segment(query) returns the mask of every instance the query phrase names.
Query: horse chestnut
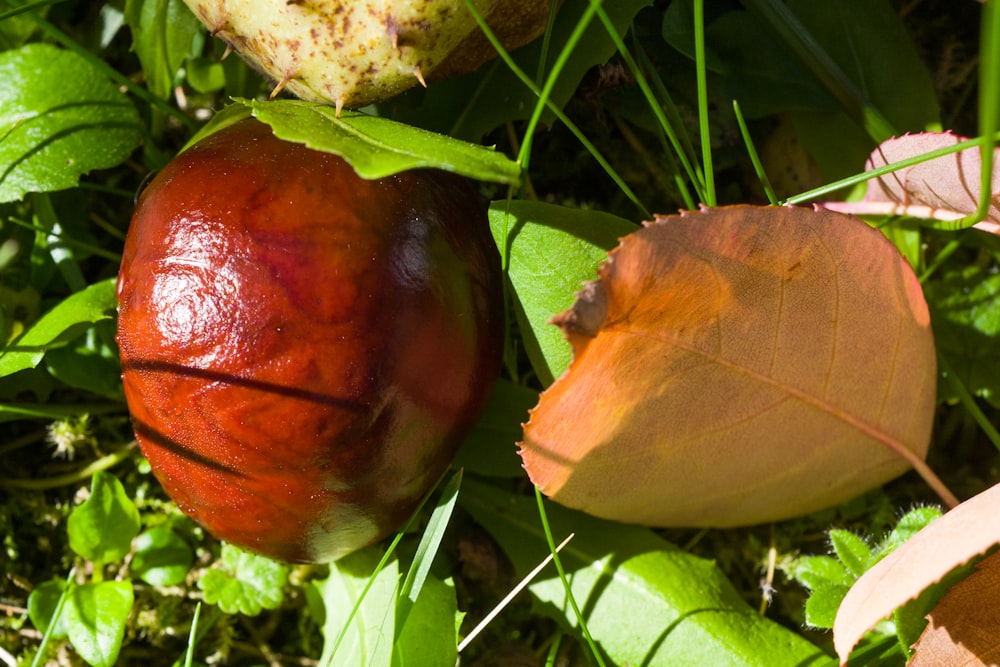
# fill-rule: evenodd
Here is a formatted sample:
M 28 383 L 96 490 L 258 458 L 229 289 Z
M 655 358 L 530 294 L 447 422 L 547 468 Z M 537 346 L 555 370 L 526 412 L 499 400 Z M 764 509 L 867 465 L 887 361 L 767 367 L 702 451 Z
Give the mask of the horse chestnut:
M 481 200 L 465 179 L 436 170 L 413 171 L 378 180 L 362 180 L 342 158 L 275 138 L 267 126 L 250 118 L 215 133 L 174 159 L 142 193 L 126 240 L 118 283 L 120 349 L 124 387 L 138 440 L 159 481 L 180 507 L 216 537 L 272 557 L 297 562 L 331 560 L 381 539 L 400 526 L 450 462 L 459 441 L 477 417 L 498 369 L 502 341 L 501 272 Z

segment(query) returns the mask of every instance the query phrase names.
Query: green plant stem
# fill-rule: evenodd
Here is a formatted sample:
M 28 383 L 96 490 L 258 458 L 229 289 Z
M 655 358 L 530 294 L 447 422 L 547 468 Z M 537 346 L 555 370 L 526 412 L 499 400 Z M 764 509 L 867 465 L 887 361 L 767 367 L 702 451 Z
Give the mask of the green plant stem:
M 601 654 L 587 626 L 586 622 L 573 594 L 572 589 L 557 551 L 555 542 L 549 524 L 544 506 L 544 501 L 540 490 L 536 485 L 534 488 L 539 516 L 550 553 L 569 602 L 579 625 L 581 632 L 595 659 L 600 667 L 606 667 Z
M 188 644 L 185 651 L 184 667 L 193 667 L 194 650 L 197 643 L 197 631 L 199 623 L 201 608 L 201 602 L 197 602 L 191 623 L 191 626 L 188 638 Z
M 542 43 L 536 77 L 536 84 L 540 84 L 544 76 L 550 45 L 552 31 L 558 10 L 561 4 L 561 0 L 551 0 Z
M 121 255 L 104 249 L 98 246 L 79 241 L 63 236 L 61 229 L 48 229 L 41 225 L 34 224 L 14 218 L 8 218 L 7 220 L 15 225 L 35 231 L 46 235 L 56 240 L 63 245 L 80 249 L 100 257 L 117 262 L 121 262 Z M 78 289 L 81 289 L 87 285 L 84 285 Z
M 17 438 L 9 440 L 0 446 L 0 456 L 4 456 L 15 450 L 41 440 L 45 438 L 46 432 L 43 428 L 25 434 Z
M 40 491 L 75 484 L 91 478 L 94 473 L 109 469 L 133 455 L 137 448 L 137 443 L 133 441 L 112 453 L 98 459 L 78 470 L 64 475 L 36 479 L 0 478 L 0 488 L 31 490 Z
M 592 6 L 596 6 L 598 17 L 639 87 L 662 132 L 666 136 L 689 178 L 699 191 L 699 197 L 704 199 L 705 194 L 702 180 L 689 159 L 688 154 L 674 129 L 675 124 L 668 120 L 660 100 L 663 99 L 674 112 L 674 117 L 678 115 L 669 96 L 664 89 L 660 97 L 654 93 L 644 73 L 644 69 L 639 65 L 616 30 L 612 21 L 597 0 L 590 0 Z M 682 193 L 687 194 L 686 187 L 682 187 Z M 690 194 L 685 198 L 690 200 Z
M 548 650 L 545 665 L 545 667 L 553 667 L 557 664 L 558 654 L 562 639 L 564 635 L 561 631 L 557 631 Z
M 209 609 L 207 619 L 202 622 L 198 622 L 200 617 L 198 610 L 201 606 L 200 601 L 196 610 L 196 614 L 192 621 L 192 627 L 189 633 L 189 645 L 186 652 L 193 653 L 193 648 L 204 639 L 215 625 L 225 614 L 218 606 L 212 605 Z
M 664 192 L 669 192 L 672 185 L 680 191 L 688 209 L 694 209 L 696 205 L 687 190 L 685 180 L 677 170 L 677 165 L 667 146 L 662 144 L 665 150 L 664 155 L 671 168 L 673 179 L 672 181 L 658 160 L 657 156 L 651 155 L 643 141 L 639 138 L 624 119 L 618 113 L 612 113 L 613 122 L 622 136 L 656 180 Z
M 526 128 L 517 160 L 526 174 L 529 168 L 531 150 L 535 133 L 543 112 L 550 99 L 551 93 L 562 71 L 593 18 L 596 10 L 599 6 L 592 1 L 575 26 L 573 31 L 561 50 L 552 67 L 538 96 L 538 100 Z
M 947 243 L 935 257 L 933 261 L 923 272 L 919 277 L 919 282 L 922 284 L 928 280 L 962 245 L 960 239 L 954 238 Z
M 79 415 L 83 413 L 93 414 L 106 414 L 124 410 L 124 405 L 115 403 L 86 403 L 52 404 L 46 405 L 40 408 L 32 404 L 12 403 L 0 403 L 0 415 L 5 413 L 17 415 L 27 418 L 52 419 L 60 419 Z
M 637 206 L 643 216 L 651 219 L 652 215 L 638 199 L 634 192 L 573 122 L 550 100 L 546 100 L 546 106 L 567 129 L 571 132 L 627 197 L 631 201 Z M 490 29 L 482 15 L 471 0 L 465 0 L 465 5 L 477 22 L 479 26 L 504 63 L 519 80 L 536 96 L 541 96 L 541 91 L 534 83 L 517 65 Z
M 979 83 L 980 88 L 978 113 L 980 134 L 983 140 L 980 146 L 981 167 L 980 196 L 976 211 L 966 217 L 941 225 L 947 229 L 962 229 L 973 225 L 986 218 L 992 204 L 992 190 L 993 158 L 1000 107 L 1000 100 L 997 99 L 1000 85 L 1000 11 L 995 0 L 987 0 L 983 5 L 983 16 L 981 32 L 980 74 Z
M 1000 431 L 993 425 L 980 408 L 975 399 L 956 375 L 951 365 L 943 354 L 939 350 L 938 355 L 938 363 L 941 374 L 947 379 L 956 393 L 959 401 L 966 410 L 973 418 L 996 449 L 1000 452 Z
M 81 181 L 78 187 L 81 189 L 110 194 L 129 200 L 133 200 L 137 197 L 136 193 L 122 188 L 102 184 L 88 181 Z
M 66 0 L 37 0 L 34 2 L 30 2 L 8 11 L 4 12 L 0 12 L 0 22 L 13 17 L 33 10 L 47 6 L 57 4 Z
M 31 202 L 38 230 L 45 235 L 46 243 L 48 252 L 64 280 L 73 292 L 81 291 L 86 288 L 88 284 L 78 260 L 68 244 L 63 243 L 61 239 L 62 227 L 48 193 L 32 193 L 29 197 Z
M 49 22 L 32 12 L 28 12 L 27 16 L 48 36 L 65 48 L 77 54 L 116 83 L 123 86 L 137 97 L 148 103 L 152 107 L 174 117 L 190 129 L 197 129 L 198 123 L 182 112 L 134 82 L 97 57 Z M 18 0 L 5 0 L 6 4 L 18 10 L 24 7 Z
M 75 568 L 71 568 L 67 576 L 65 587 L 61 593 L 55 609 L 43 635 L 40 644 L 32 662 L 32 667 L 39 667 L 39 661 L 42 657 L 56 627 L 63 610 L 71 588 L 74 584 Z
M 733 108 L 740 130 L 742 136 L 757 177 L 762 186 L 771 205 L 777 205 L 778 199 L 766 174 L 755 147 L 739 105 L 738 101 L 733 100 Z
M 702 166 L 704 174 L 704 203 L 710 207 L 716 205 L 716 198 L 711 146 L 711 138 L 708 115 L 707 86 L 707 68 L 705 54 L 704 15 L 704 0 L 694 0 L 694 29 L 696 72 L 698 104 L 699 128 L 702 152 Z
M 678 156 L 683 155 L 691 174 L 691 182 L 700 192 L 704 186 L 704 175 L 701 171 L 697 161 L 695 149 L 680 113 L 660 75 L 645 51 L 637 46 L 635 50 L 644 75 L 644 80 L 649 82 L 654 92 L 653 98 L 662 103 L 670 126 L 675 129 L 675 135 L 680 147 L 674 149 Z M 692 209 L 697 205 L 692 201 L 686 201 L 687 208 Z M 690 199 L 685 186 L 682 190 L 687 199 Z

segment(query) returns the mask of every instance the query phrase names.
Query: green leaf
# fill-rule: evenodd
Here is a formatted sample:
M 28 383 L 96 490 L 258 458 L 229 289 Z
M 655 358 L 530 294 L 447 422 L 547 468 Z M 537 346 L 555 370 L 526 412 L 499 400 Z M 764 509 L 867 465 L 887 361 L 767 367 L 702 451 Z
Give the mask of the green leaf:
M 897 524 L 893 529 L 879 544 L 875 551 L 876 558 L 880 559 L 900 546 L 933 521 L 942 516 L 941 508 L 930 506 L 926 506 L 913 509 L 900 518 Z
M 206 93 L 220 90 L 226 85 L 226 77 L 224 67 L 222 63 L 203 57 L 189 59 L 185 68 L 187 81 L 197 92 Z
M 0 202 L 18 201 L 27 193 L 58 190 L 76 186 L 80 176 L 96 169 L 112 167 L 124 161 L 139 143 L 140 137 L 138 115 L 130 100 L 94 66 L 79 55 L 48 44 L 33 43 L 14 51 L 0 52 Z
M 751 119 L 794 108 L 807 108 L 837 111 L 836 102 L 818 83 L 784 43 L 757 17 L 743 8 L 722 14 L 707 24 L 705 32 L 707 68 L 721 75 L 727 97 L 738 100 L 743 114 Z M 665 41 L 692 60 L 695 56 L 692 0 L 671 3 L 664 15 L 662 33 Z
M 296 100 L 261 101 L 241 101 L 250 107 L 255 117 L 271 126 L 274 134 L 280 138 L 305 144 L 311 148 L 342 156 L 362 178 L 374 179 L 417 168 L 435 168 L 457 173 L 470 178 L 507 184 L 517 184 L 520 177 L 520 166 L 501 153 L 487 147 L 461 141 L 387 119 L 356 112 L 343 111 L 338 118 L 334 109 L 328 106 Z
M 66 590 L 66 582 L 61 579 L 51 579 L 40 584 L 33 589 L 29 595 L 27 604 L 29 617 L 32 623 L 38 631 L 44 634 L 47 630 L 58 605 L 60 599 Z M 66 615 L 62 613 L 51 636 L 54 640 L 66 637 Z
M 828 556 L 806 556 L 796 560 L 790 576 L 811 590 L 805 606 L 805 622 L 812 627 L 828 629 L 832 628 L 837 609 L 856 578 L 838 559 Z
M 397 592 L 399 584 L 399 562 L 393 559 L 379 572 L 364 598 L 349 627 L 344 629 L 350 615 L 381 558 L 381 552 L 375 548 L 367 548 L 349 555 L 332 564 L 329 577 L 316 584 L 324 602 L 326 617 L 323 630 L 325 640 L 320 664 L 350 665 L 360 667 L 389 667 L 392 661 Z M 335 642 L 343 631 L 342 639 L 334 654 Z
M 572 532 L 576 536 L 560 554 L 578 606 L 583 610 L 590 633 L 613 664 L 654 667 L 678 665 L 763 665 L 774 667 L 785 665 L 831 665 L 835 663 L 807 640 L 759 615 L 747 605 L 714 563 L 692 555 L 667 542 L 648 529 L 607 522 L 550 503 L 546 510 L 556 542 Z M 514 495 L 469 479 L 463 484 L 462 505 L 500 544 L 520 574 L 525 574 L 544 558 L 548 551 L 533 499 Z M 550 566 L 529 586 L 545 613 L 570 626 L 577 625 L 561 581 Z
M 52 349 L 45 354 L 45 367 L 52 376 L 69 386 L 105 396 L 119 397 L 122 391 L 120 362 L 114 340 L 116 326 L 112 320 L 104 320 L 87 329 L 84 334 L 65 346 Z
M 849 590 L 851 586 L 831 583 L 821 583 L 812 589 L 805 606 L 805 623 L 813 628 L 832 629 L 837 611 L 843 599 Z
M 79 655 L 93 667 L 110 667 L 116 664 L 134 597 L 131 581 L 106 581 L 72 587 L 64 611 L 67 636 Z
M 828 556 L 807 556 L 796 560 L 791 576 L 811 590 L 824 586 L 836 585 L 849 586 L 855 581 L 856 577 L 849 572 L 838 559 Z
M 789 7 L 802 24 L 865 97 L 866 101 L 881 112 L 900 132 L 925 130 L 939 123 L 939 109 L 933 80 L 899 14 L 888 0 L 841 0 L 835 3 L 818 3 L 811 0 L 790 0 Z
M 93 562 L 98 567 L 122 558 L 129 552 L 133 538 L 139 533 L 140 517 L 137 509 L 118 479 L 109 473 L 101 471 L 94 474 L 89 498 L 71 512 L 67 524 L 70 547 L 76 554 Z
M 481 417 L 465 439 L 454 460 L 454 465 L 483 476 L 520 478 L 524 473 L 516 445 L 523 435 L 521 425 L 528 420 L 528 411 L 538 403 L 538 392 L 505 379 L 499 379 L 494 386 L 493 391 Z
M 509 279 L 516 295 L 517 315 L 527 354 L 534 370 L 544 384 L 548 385 L 569 366 L 572 353 L 560 330 L 548 323 L 551 318 L 570 307 L 584 282 L 597 278 L 597 268 L 607 257 L 607 251 L 616 246 L 619 238 L 638 229 L 637 225 L 618 217 L 602 212 L 563 207 L 536 201 L 495 201 L 488 212 L 494 239 L 507 264 Z
M 192 51 L 193 40 L 203 29 L 200 22 L 181 0 L 126 0 L 124 16 L 126 24 L 130 27 L 133 39 L 133 48 L 139 59 L 148 88 L 159 97 L 167 100 L 172 93 L 178 72 Z
M 396 629 L 398 634 L 391 667 L 419 667 L 456 664 L 458 635 L 455 621 L 457 610 L 457 602 L 454 584 L 450 579 L 443 581 L 431 575 L 425 581 L 418 598 L 401 630 Z
M 194 555 L 192 547 L 167 526 L 157 526 L 142 533 L 135 539 L 135 551 L 131 564 L 131 571 L 147 583 L 154 586 L 171 586 L 180 584 L 184 581 L 190 569 Z
M 805 622 L 812 627 L 828 629 L 832 628 L 837 611 L 845 595 L 857 579 L 880 559 L 892 551 L 941 514 L 939 508 L 923 507 L 912 510 L 900 518 L 893 529 L 873 551 L 864 539 L 846 530 L 834 529 L 829 531 L 830 542 L 837 556 L 808 556 L 796 559 L 789 573 L 790 577 L 807 587 L 811 591 L 805 607 Z M 912 601 L 896 615 L 897 631 L 905 647 L 913 643 L 925 624 L 924 617 L 932 607 L 923 594 L 919 599 Z
M 847 530 L 833 529 L 828 532 L 831 545 L 840 561 L 844 566 L 855 578 L 861 576 L 873 563 L 873 557 L 872 550 L 864 539 Z
M 754 13 L 740 9 L 712 17 L 706 29 L 706 43 L 711 55 L 709 62 L 721 76 L 727 99 L 736 99 L 747 117 L 760 117 L 791 110 L 798 138 L 831 180 L 858 172 L 876 142 L 865 130 L 867 107 L 882 115 L 898 133 L 936 128 L 939 123 L 939 109 L 932 79 L 898 14 L 886 0 L 844 0 L 837 2 L 816 2 L 812 0 L 789 0 L 787 8 L 802 27 L 793 37 L 818 46 L 832 61 L 856 96 L 844 98 L 845 89 L 829 85 L 838 75 L 828 72 L 819 75 L 804 62 L 786 40 Z M 694 55 L 690 0 L 672 2 L 664 18 L 664 37 L 670 44 L 693 59 Z M 773 0 L 761 0 L 760 5 L 774 4 Z
M 199 579 L 198 586 L 203 592 L 206 603 L 218 605 L 221 610 L 228 614 L 242 613 L 247 616 L 255 616 L 265 609 L 277 609 L 281 604 L 289 568 L 282 563 L 240 549 L 230 544 L 223 544 L 220 560 Z
M 0 377 L 37 366 L 49 348 L 73 339 L 94 323 L 113 318 L 116 306 L 115 293 L 115 277 L 92 284 L 86 288 L 69 296 L 44 315 L 9 345 L 0 352 Z
M 992 273 L 989 266 L 972 265 L 948 271 L 938 280 L 930 282 L 923 288 L 931 313 L 936 345 L 940 353 L 947 359 L 957 377 L 969 391 L 987 400 L 995 406 L 1000 406 L 1000 274 Z M 949 382 L 939 382 L 942 398 L 951 399 L 955 397 Z

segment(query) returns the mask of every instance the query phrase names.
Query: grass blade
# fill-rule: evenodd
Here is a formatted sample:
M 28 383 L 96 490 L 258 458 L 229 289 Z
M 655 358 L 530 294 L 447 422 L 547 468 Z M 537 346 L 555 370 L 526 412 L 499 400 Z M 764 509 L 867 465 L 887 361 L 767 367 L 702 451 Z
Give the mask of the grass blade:
M 706 205 L 711 207 L 716 205 L 716 198 L 711 147 L 711 137 L 708 114 L 707 85 L 707 68 L 705 56 L 704 15 L 704 0 L 694 0 L 694 27 L 699 125 L 702 153 L 702 165 L 705 180 L 703 201 Z
M 445 485 L 440 500 L 432 513 L 416 551 L 411 565 L 399 592 L 397 604 L 395 636 L 398 640 L 408 616 L 419 595 L 440 546 L 458 498 L 462 477 L 462 471 L 458 470 L 449 479 Z

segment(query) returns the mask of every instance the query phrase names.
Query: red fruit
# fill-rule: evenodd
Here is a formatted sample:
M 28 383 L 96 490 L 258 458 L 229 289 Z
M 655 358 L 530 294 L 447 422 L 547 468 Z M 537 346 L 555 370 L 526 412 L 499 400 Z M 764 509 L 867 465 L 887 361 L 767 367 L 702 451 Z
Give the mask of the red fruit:
M 498 369 L 502 334 L 501 272 L 482 203 L 466 180 L 440 171 L 414 171 L 379 180 L 361 180 L 342 158 L 274 138 L 267 125 L 249 119 L 220 131 L 178 156 L 143 191 L 126 242 L 118 283 L 119 333 L 124 385 L 138 440 L 158 479 L 178 505 L 216 537 L 288 562 L 330 560 L 375 542 L 398 528 L 448 465 L 461 438 L 476 419 Z

